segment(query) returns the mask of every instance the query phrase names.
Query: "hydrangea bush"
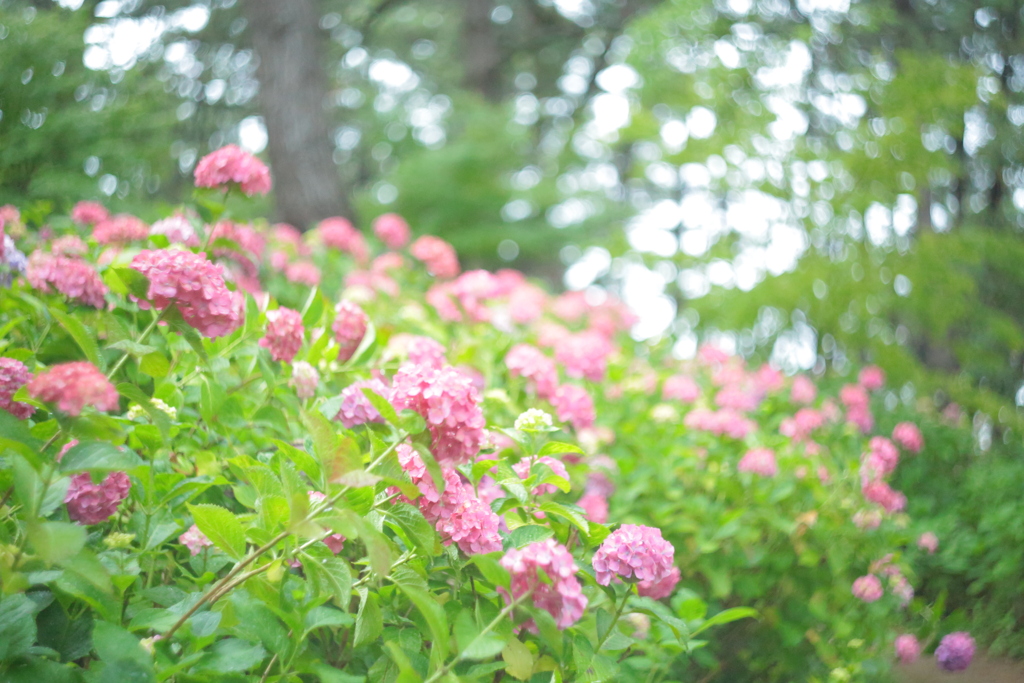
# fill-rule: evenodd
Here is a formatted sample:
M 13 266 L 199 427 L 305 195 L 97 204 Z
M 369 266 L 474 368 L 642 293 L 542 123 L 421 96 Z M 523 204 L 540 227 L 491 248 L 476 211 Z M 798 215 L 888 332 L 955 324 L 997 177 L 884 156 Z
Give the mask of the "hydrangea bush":
M 692 671 L 726 680 L 847 680 L 881 675 L 891 661 L 913 659 L 938 631 L 912 602 L 912 541 L 901 509 L 906 501 L 888 483 L 900 459 L 927 448 L 913 424 L 869 440 L 874 375 L 829 394 L 806 377 L 787 378 L 767 367 L 754 370 L 710 347 L 687 364 L 628 338 L 632 315 L 613 299 L 596 301 L 579 292 L 552 297 L 516 271 L 461 271 L 455 250 L 437 236 L 413 237 L 404 218 L 382 215 L 368 237 L 343 218 L 327 219 L 305 235 L 288 225 L 240 225 L 224 215 L 222 192 L 266 193 L 271 176 L 261 162 L 230 146 L 199 162 L 197 204 L 151 225 L 86 203 L 29 231 L 9 208 L 4 220 L 0 342 L 0 668 L 4 681 L 545 681 L 679 680 Z M 953 634 L 939 647 L 943 667 L 961 669 L 974 653 L 968 634 Z M 727 624 L 724 638 L 707 641 L 707 629 Z M 921 538 L 922 553 L 941 539 Z

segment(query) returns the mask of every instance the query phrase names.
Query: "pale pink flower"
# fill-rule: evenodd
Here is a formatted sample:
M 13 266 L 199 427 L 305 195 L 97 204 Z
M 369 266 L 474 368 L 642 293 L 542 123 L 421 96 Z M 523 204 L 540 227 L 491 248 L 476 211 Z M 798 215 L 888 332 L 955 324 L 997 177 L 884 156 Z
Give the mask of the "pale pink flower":
M 676 400 L 686 403 L 692 403 L 700 397 L 701 391 L 699 386 L 690 376 L 680 374 L 668 377 L 665 381 L 662 390 L 662 397 L 666 400 Z
M 895 426 L 892 435 L 893 440 L 903 448 L 908 451 L 915 454 L 920 452 L 924 445 L 923 437 L 919 429 L 914 423 L 908 422 L 901 422 Z
M 355 382 L 341 391 L 342 402 L 339 411 L 334 419 L 342 422 L 345 427 L 350 429 L 357 425 L 373 422 L 384 423 L 384 419 L 370 401 L 365 394 L 364 389 L 369 389 L 386 400 L 390 390 L 381 380 L 375 378 Z
M 905 577 L 898 573 L 890 579 L 890 589 L 894 595 L 899 599 L 901 607 L 906 607 L 912 601 L 914 594 L 914 589 Z
M 598 584 L 606 586 L 615 578 L 657 583 L 671 576 L 674 568 L 674 548 L 668 541 L 664 540 L 659 529 L 643 525 L 624 524 L 606 538 L 594 555 L 592 562 Z
M 689 428 L 701 431 L 707 431 L 712 433 L 741 440 L 756 429 L 756 424 L 741 414 L 731 410 L 711 411 L 700 407 L 689 412 L 684 419 L 684 425 Z
M 472 496 L 472 491 L 463 482 L 457 471 L 449 467 L 442 467 L 442 474 L 445 484 L 444 492 L 438 493 L 436 486 L 421 457 L 410 445 L 402 443 L 397 447 L 396 452 L 400 465 L 409 476 L 411 481 L 418 489 L 421 495 L 413 504 L 417 505 L 424 516 L 431 524 L 438 525 L 446 520 L 461 503 Z M 402 494 L 399 499 L 405 502 L 411 502 Z M 398 489 L 389 489 L 389 494 L 396 493 Z
M 584 291 L 570 291 L 562 294 L 551 301 L 551 307 L 552 311 L 557 318 L 564 321 L 573 322 L 580 320 L 589 312 L 590 308 Z
M 917 638 L 911 634 L 902 634 L 896 638 L 894 645 L 896 654 L 901 663 L 908 664 L 915 662 L 919 657 L 921 653 L 921 646 Z
M 292 377 L 288 383 L 296 390 L 296 395 L 302 399 L 307 399 L 313 397 L 319 384 L 319 374 L 315 368 L 307 362 L 303 361 L 297 361 L 292 366 Z
M 460 268 L 456 252 L 450 244 L 435 236 L 426 235 L 419 238 L 410 246 L 411 255 L 423 263 L 431 274 L 439 278 L 454 278 L 459 274 Z
M 425 418 L 432 437 L 432 451 L 438 461 L 453 465 L 471 460 L 477 455 L 483 442 L 485 421 L 480 405 L 480 398 L 471 378 L 451 367 L 437 368 L 407 364 L 396 373 L 389 400 L 398 410 L 411 409 Z
M 79 257 L 84 256 L 88 251 L 88 247 L 84 241 L 76 235 L 65 235 L 55 239 L 51 244 L 49 249 L 54 256 Z
M 193 524 L 183 533 L 179 536 L 178 541 L 189 549 L 191 556 L 195 556 L 199 554 L 203 548 L 214 546 L 211 540 L 199 529 L 197 525 Z
M 508 308 L 509 314 L 513 321 L 519 324 L 527 324 L 537 319 L 543 314 L 543 310 L 548 299 L 547 293 L 540 287 L 531 283 L 524 282 L 513 289 L 508 296 Z
M 232 144 L 223 147 L 203 157 L 196 166 L 194 173 L 196 187 L 225 187 L 236 183 L 247 196 L 255 194 L 265 195 L 270 191 L 272 183 L 269 170 L 265 164 L 253 155 Z
M 51 286 L 59 292 L 73 301 L 96 308 L 104 308 L 106 304 L 105 297 L 109 290 L 94 268 L 82 260 L 49 254 L 36 250 L 28 260 L 26 277 L 34 288 L 47 293 L 51 292 Z
M 767 448 L 755 448 L 746 452 L 739 462 L 737 469 L 742 472 L 750 472 L 767 477 L 774 477 L 778 473 L 778 469 L 774 451 Z
M 396 252 L 385 252 L 374 259 L 371 263 L 370 270 L 375 273 L 382 274 L 394 271 L 400 271 L 406 268 L 406 262 L 404 257 L 400 254 Z
M 491 317 L 491 311 L 484 303 L 500 296 L 500 281 L 491 273 L 485 270 L 473 270 L 460 274 L 450 285 L 450 291 L 457 299 L 462 310 L 466 312 L 470 319 L 477 322 L 489 321 Z
M 706 365 L 715 365 L 727 363 L 732 357 L 727 352 L 716 346 L 711 344 L 704 344 L 698 349 L 697 356 L 699 361 Z
M 906 497 L 901 493 L 892 489 L 885 481 L 879 480 L 864 480 L 862 483 L 862 492 L 865 498 L 882 506 L 887 512 L 891 513 L 898 512 L 904 509 L 906 505 Z
M 883 518 L 881 511 L 877 509 L 859 510 L 853 516 L 852 520 L 859 529 L 866 530 L 872 530 L 876 529 L 881 525 Z
M 585 378 L 591 381 L 598 382 L 603 380 L 605 375 L 608 357 L 614 352 L 614 346 L 601 334 L 594 332 L 584 332 L 563 337 L 555 346 L 555 360 L 562 364 L 568 376 L 575 378 Z
M 367 331 L 369 320 L 366 314 L 358 304 L 348 300 L 342 300 L 335 306 L 335 318 L 332 325 L 332 329 L 335 340 L 339 346 L 339 350 L 337 358 L 338 362 L 346 362 L 354 355 Z
M 447 281 L 445 282 L 437 282 L 428 289 L 425 296 L 426 301 L 434 308 L 440 318 L 445 321 L 454 322 L 462 321 L 462 311 L 455 296 L 453 282 Z
M 341 217 L 331 217 L 320 222 L 315 231 L 325 246 L 336 249 L 351 255 L 359 262 L 364 262 L 368 259 L 369 251 L 363 236 L 352 224 L 348 219 Z
M 868 408 L 854 407 L 849 410 L 847 414 L 847 421 L 857 427 L 861 433 L 867 434 L 874 428 L 874 419 L 872 414 Z
M 482 501 L 472 496 L 468 496 L 453 509 L 448 517 L 437 524 L 437 528 L 446 546 L 455 541 L 465 555 L 484 554 L 502 550 L 502 542 L 499 534 L 500 518 Z
M 525 480 L 529 478 L 533 464 L 537 462 L 543 463 L 549 467 L 554 475 L 569 481 L 569 476 L 564 464 L 560 461 L 549 456 L 540 456 L 539 458 L 535 457 L 524 458 L 513 465 L 513 469 L 520 479 Z M 558 492 L 560 489 L 553 484 L 547 483 L 535 486 L 532 492 L 536 495 L 541 495 Z
M 394 213 L 387 213 L 376 218 L 372 225 L 374 232 L 389 249 L 397 250 L 403 248 L 410 240 L 410 231 L 408 223 L 399 215 Z
M 576 504 L 585 511 L 587 519 L 598 524 L 603 524 L 607 522 L 608 518 L 608 503 L 606 498 L 595 492 L 588 491 L 578 500 Z
M 860 372 L 858 378 L 859 384 L 869 391 L 875 391 L 883 387 L 885 382 L 885 373 L 879 366 L 866 366 Z
M 89 225 L 101 222 L 109 217 L 109 212 L 104 206 L 96 202 L 86 201 L 80 201 L 72 208 L 71 217 L 74 222 L 81 225 Z
M 92 525 L 104 522 L 116 513 L 118 506 L 128 495 L 131 485 L 129 478 L 124 472 L 112 472 L 99 484 L 94 484 L 88 472 L 75 475 L 72 479 L 64 500 L 71 520 L 82 525 Z
M 546 610 L 554 618 L 559 629 L 565 629 L 577 622 L 582 616 L 588 602 L 576 577 L 577 568 L 572 556 L 566 548 L 551 538 L 528 545 L 521 549 L 512 549 L 505 553 L 500 564 L 511 573 L 511 596 L 500 586 L 498 590 L 510 601 L 532 591 L 531 599 L 535 607 Z M 526 628 L 535 632 L 537 627 L 531 621 L 526 624 Z
M 859 384 L 847 384 L 842 387 L 840 391 L 840 400 L 848 410 L 863 409 L 867 409 L 869 405 L 870 399 L 868 392 L 865 387 Z
M 790 397 L 792 402 L 802 404 L 812 404 L 817 395 L 817 389 L 814 383 L 804 375 L 797 375 L 793 381 Z
M 809 438 L 812 432 L 824 425 L 825 421 L 825 416 L 820 412 L 816 410 L 808 408 L 801 408 L 794 417 L 784 419 L 780 425 L 780 433 L 797 441 L 803 441 Z
M 888 439 L 884 437 L 873 437 L 869 442 L 869 452 L 862 457 L 862 478 L 872 479 L 887 476 L 896 470 L 899 460 L 899 452 L 895 445 Z
M 71 416 L 78 416 L 87 404 L 103 411 L 116 410 L 120 399 L 115 388 L 103 374 L 91 363 L 82 361 L 56 365 L 37 375 L 27 383 L 27 391 L 31 397 L 49 403 L 55 403 L 59 410 Z
M 179 213 L 153 223 L 149 228 L 149 235 L 164 235 L 170 243 L 182 244 L 191 247 L 200 246 L 200 241 L 195 229 L 187 217 Z
M 671 596 L 681 578 L 681 573 L 678 567 L 673 566 L 669 573 L 656 580 L 644 580 L 639 582 L 637 586 L 638 595 L 657 600 L 663 599 Z
M 973 658 L 975 651 L 975 642 L 969 633 L 961 631 L 948 634 L 941 641 L 935 652 L 935 659 L 940 669 L 950 672 L 962 671 L 968 668 Z
M 764 364 L 753 374 L 752 379 L 758 392 L 762 395 L 777 391 L 783 387 L 785 382 L 785 377 L 782 372 L 772 367 L 768 364 Z
M 228 290 L 224 282 L 222 266 L 211 263 L 204 255 L 179 249 L 164 249 L 160 250 L 143 250 L 131 261 L 131 267 L 149 278 L 148 301 L 140 300 L 138 305 L 145 310 L 151 305 L 161 311 L 173 305 L 178 309 L 186 323 L 198 330 L 203 336 L 214 338 L 230 334 L 242 324 L 244 315 L 244 299 L 242 294 Z
M 0 356 L 0 409 L 6 410 L 19 419 L 28 419 L 35 411 L 35 407 L 31 404 L 12 400 L 13 395 L 24 385 L 32 379 L 32 373 L 24 364 L 17 360 Z
M 738 384 L 729 384 L 720 390 L 715 397 L 715 402 L 720 408 L 729 409 L 739 412 L 748 412 L 756 410 L 761 400 L 761 396 L 749 387 Z
M 938 550 L 939 540 L 937 536 L 934 532 L 929 531 L 922 534 L 917 540 L 917 544 L 919 548 L 926 551 L 930 554 L 934 554 Z
M 441 368 L 447 364 L 445 347 L 432 338 L 404 333 L 395 334 L 389 341 L 387 348 L 389 354 L 405 357 L 411 364 L 436 368 Z
M 868 574 L 858 578 L 853 582 L 852 589 L 853 595 L 864 602 L 874 602 L 881 598 L 883 594 L 883 588 L 881 582 L 878 577 L 872 574 Z
M 110 217 L 96 224 L 93 230 L 92 237 L 100 244 L 117 244 L 121 245 L 136 241 L 146 240 L 150 232 L 147 224 L 137 217 L 127 214 L 119 214 Z
M 517 344 L 511 348 L 505 357 L 505 364 L 511 376 L 526 378 L 528 387 L 540 398 L 549 400 L 553 397 L 558 385 L 558 373 L 554 360 L 545 355 L 541 350 L 528 344 Z
M 276 361 L 291 362 L 302 346 L 304 339 L 304 328 L 301 313 L 283 306 L 275 310 L 268 311 L 266 315 L 267 321 L 265 336 L 259 340 L 259 345 L 269 350 L 272 358 Z
M 582 387 L 566 384 L 558 387 L 550 400 L 556 411 L 558 419 L 570 423 L 576 430 L 592 426 L 596 418 L 596 414 L 593 400 L 587 391 Z
M 321 271 L 316 265 L 308 261 L 297 261 L 289 264 L 285 267 L 285 277 L 291 282 L 311 286 L 316 286 L 320 284 L 321 280 Z

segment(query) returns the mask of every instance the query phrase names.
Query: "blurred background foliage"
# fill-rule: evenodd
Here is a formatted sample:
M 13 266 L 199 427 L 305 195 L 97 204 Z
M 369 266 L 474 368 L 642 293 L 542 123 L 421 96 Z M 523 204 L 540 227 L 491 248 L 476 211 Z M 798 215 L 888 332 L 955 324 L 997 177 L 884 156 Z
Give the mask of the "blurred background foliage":
M 510 267 L 600 297 L 613 290 L 641 314 L 634 336 L 674 345 L 683 357 L 707 340 L 786 368 L 843 374 L 868 361 L 883 366 L 900 396 L 956 414 L 956 402 L 974 426 L 974 440 L 948 452 L 906 486 L 924 491 L 914 516 L 955 514 L 971 534 L 931 586 L 969 585 L 979 594 L 989 589 L 967 576 L 973 554 L 1007 546 L 1006 538 L 986 544 L 983 533 L 1024 534 L 981 513 L 989 485 L 1020 480 L 1024 352 L 1024 9 L 1018 0 L 439 0 L 186 0 L 0 0 L 0 203 L 18 204 L 27 220 L 90 198 L 142 216 L 184 198 L 198 157 L 231 141 L 263 154 L 276 172 L 274 206 L 253 204 L 252 217 L 271 213 L 304 229 L 325 215 L 346 214 L 364 229 L 381 213 L 397 210 L 418 232 L 440 234 L 457 246 L 465 267 Z M 1011 581 L 990 595 L 992 605 L 1022 591 L 1017 568 Z M 1012 615 L 1002 632 L 1018 631 L 1023 607 Z M 302 177 L 326 162 L 337 172 Z M 969 482 L 951 493 L 942 482 Z

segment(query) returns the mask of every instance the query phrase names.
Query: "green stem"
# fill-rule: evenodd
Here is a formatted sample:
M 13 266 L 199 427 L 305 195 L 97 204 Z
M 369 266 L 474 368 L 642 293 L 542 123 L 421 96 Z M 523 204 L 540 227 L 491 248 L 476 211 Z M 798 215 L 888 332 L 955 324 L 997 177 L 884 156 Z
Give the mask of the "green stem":
M 631 587 L 627 587 L 627 590 L 613 617 L 613 620 L 608 630 L 600 640 L 595 650 L 595 653 L 599 652 L 616 626 L 624 610 L 626 603 L 630 597 Z

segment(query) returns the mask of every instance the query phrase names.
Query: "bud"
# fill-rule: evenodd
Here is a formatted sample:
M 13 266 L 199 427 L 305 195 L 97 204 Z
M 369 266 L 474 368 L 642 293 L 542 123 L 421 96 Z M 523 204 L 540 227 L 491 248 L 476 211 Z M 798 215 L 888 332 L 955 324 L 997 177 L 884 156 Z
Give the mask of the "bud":
M 109 549 L 119 549 L 128 548 L 135 538 L 135 534 L 115 532 L 110 534 L 102 540 Z
M 518 416 L 514 424 L 515 429 L 526 432 L 547 432 L 554 431 L 552 416 L 543 410 L 537 409 L 529 409 Z

